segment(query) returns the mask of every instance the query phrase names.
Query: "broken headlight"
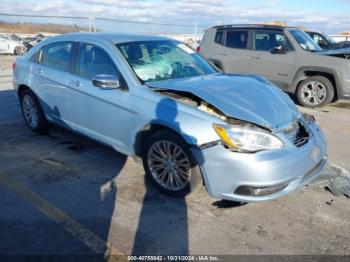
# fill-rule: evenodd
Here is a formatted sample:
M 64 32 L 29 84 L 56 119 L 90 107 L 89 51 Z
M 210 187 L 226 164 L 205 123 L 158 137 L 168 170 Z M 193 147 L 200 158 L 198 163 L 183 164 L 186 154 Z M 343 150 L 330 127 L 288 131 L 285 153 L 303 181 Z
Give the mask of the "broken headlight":
M 257 128 L 253 128 L 241 126 L 231 126 L 213 124 L 215 130 L 225 145 L 234 150 L 241 152 L 254 152 L 264 150 L 278 149 L 283 147 L 284 143 L 277 137 L 273 135 L 262 129 Z

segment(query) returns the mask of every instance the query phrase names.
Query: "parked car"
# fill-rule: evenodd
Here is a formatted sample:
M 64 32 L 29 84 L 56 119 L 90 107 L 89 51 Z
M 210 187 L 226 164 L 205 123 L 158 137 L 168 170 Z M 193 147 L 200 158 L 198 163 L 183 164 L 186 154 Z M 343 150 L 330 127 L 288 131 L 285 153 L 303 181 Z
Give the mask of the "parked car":
M 194 191 L 204 183 L 209 194 L 216 198 L 245 202 L 270 200 L 279 197 L 299 188 L 317 176 L 326 164 L 327 150 L 324 136 L 312 116 L 300 113 L 289 97 L 264 78 L 255 76 L 225 74 L 219 72 L 199 55 L 183 43 L 163 37 L 98 33 L 75 33 L 50 38 L 33 47 L 25 57 L 16 59 L 13 82 L 18 94 L 24 119 L 29 128 L 35 131 L 45 131 L 49 121 L 75 131 L 105 144 L 126 155 L 141 157 L 147 176 L 163 191 L 171 195 L 182 196 Z
M 331 38 L 324 34 L 318 32 L 310 31 L 306 31 L 306 32 L 314 41 L 317 44 L 323 49 L 327 50 L 343 48 L 349 48 L 350 46 L 350 41 L 346 42 L 337 42 Z
M 261 25 L 226 25 L 216 26 L 206 31 L 200 45 L 199 53 L 225 72 L 254 74 L 264 76 L 288 93 L 294 94 L 301 105 L 308 107 L 320 107 L 341 98 L 350 98 L 350 49 L 341 49 L 326 51 L 322 50 L 305 32 L 297 28 Z
M 10 36 L 6 35 L 0 35 L 0 54 L 4 54 L 23 55 L 26 51 L 26 49 L 21 41 L 14 39 Z
M 29 50 L 34 46 L 39 43 L 46 38 L 41 34 L 39 34 L 33 37 L 28 37 L 23 39 L 23 43 L 27 50 Z

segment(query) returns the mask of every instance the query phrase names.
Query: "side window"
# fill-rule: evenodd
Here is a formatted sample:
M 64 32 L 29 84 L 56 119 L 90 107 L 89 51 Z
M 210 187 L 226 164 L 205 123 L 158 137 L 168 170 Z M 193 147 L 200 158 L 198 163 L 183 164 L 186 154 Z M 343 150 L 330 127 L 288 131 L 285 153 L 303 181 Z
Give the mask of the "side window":
M 78 53 L 76 68 L 76 74 L 82 77 L 90 79 L 95 75 L 104 74 L 112 75 L 116 76 L 119 75 L 118 71 L 115 65 L 112 60 L 109 56 L 102 48 L 95 46 L 91 44 L 86 44 L 82 43 L 80 47 Z
M 42 49 L 41 49 L 36 52 L 30 57 L 29 61 L 36 63 L 40 63 L 41 53 L 42 55 Z
M 223 32 L 222 31 L 218 31 L 217 33 L 216 31 L 215 39 L 215 43 L 221 44 Z
M 231 48 L 235 48 L 246 49 L 248 46 L 248 31 L 227 31 L 226 38 L 226 46 Z
M 287 46 L 288 50 L 292 49 L 291 48 L 287 40 L 282 32 L 264 31 L 255 31 L 253 40 L 254 44 L 254 49 L 260 51 L 267 51 L 269 52 L 275 48 L 283 45 Z
M 316 44 L 326 45 L 323 43 L 327 43 L 326 39 L 323 38 L 322 35 L 316 34 L 314 34 L 313 39 Z
M 46 46 L 39 61 L 40 63 L 59 70 L 65 71 L 69 71 L 71 59 L 72 59 L 73 47 L 73 42 L 56 42 L 58 43 L 53 43 Z

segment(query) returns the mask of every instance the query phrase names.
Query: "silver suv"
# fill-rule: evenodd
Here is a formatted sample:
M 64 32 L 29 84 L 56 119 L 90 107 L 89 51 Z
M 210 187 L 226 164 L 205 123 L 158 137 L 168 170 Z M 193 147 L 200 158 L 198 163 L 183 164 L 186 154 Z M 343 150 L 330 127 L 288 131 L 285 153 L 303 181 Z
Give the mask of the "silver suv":
M 319 107 L 341 98 L 350 98 L 350 49 L 342 49 L 327 51 L 322 50 L 312 39 L 308 34 L 298 28 L 261 25 L 224 25 L 214 27 L 206 31 L 198 49 L 200 54 L 215 64 L 218 68 L 231 73 L 245 73 L 261 75 L 267 78 L 286 92 L 294 94 L 301 105 L 308 107 Z

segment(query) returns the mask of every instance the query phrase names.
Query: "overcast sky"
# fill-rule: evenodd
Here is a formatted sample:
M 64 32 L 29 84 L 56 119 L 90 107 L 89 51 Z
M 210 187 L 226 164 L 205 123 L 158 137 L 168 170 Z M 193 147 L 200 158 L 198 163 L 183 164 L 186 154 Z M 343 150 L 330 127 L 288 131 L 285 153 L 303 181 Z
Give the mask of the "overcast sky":
M 247 23 L 266 22 L 276 20 L 285 21 L 290 25 L 303 26 L 328 33 L 336 33 L 344 31 L 350 31 L 350 0 L 226 0 L 147 0 L 76 0 L 55 0 L 51 1 L 35 0 L 0 0 L 0 12 L 28 14 L 62 15 L 85 16 L 92 15 L 96 16 L 130 20 L 194 25 L 194 23 L 198 23 L 200 29 L 218 24 Z M 150 26 L 146 28 L 139 25 L 118 25 L 100 21 L 96 26 L 105 30 L 125 31 L 130 30 L 138 31 L 153 30 Z M 155 30 L 165 32 L 176 31 L 174 27 L 156 26 Z M 22 18 L 12 18 L 0 16 L 0 20 L 17 21 L 26 21 Z M 30 21 L 41 22 L 58 22 L 57 20 L 39 19 L 33 19 Z M 190 27 L 183 30 L 194 30 Z

